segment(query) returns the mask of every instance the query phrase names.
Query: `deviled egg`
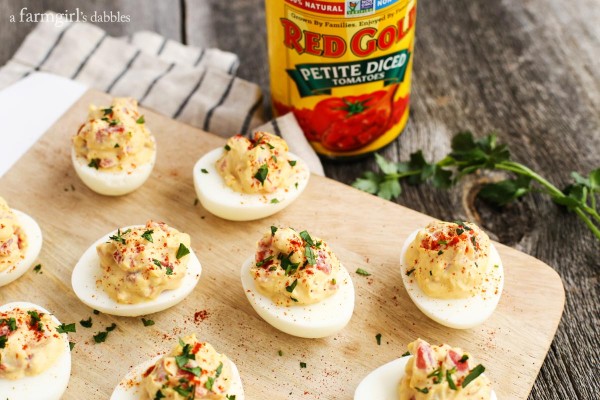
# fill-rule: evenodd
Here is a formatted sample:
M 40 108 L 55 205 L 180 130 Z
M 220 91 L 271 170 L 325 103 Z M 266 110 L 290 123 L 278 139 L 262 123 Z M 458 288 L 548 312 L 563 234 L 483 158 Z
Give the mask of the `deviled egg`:
M 219 217 L 235 221 L 245 221 L 259 219 L 275 214 L 289 205 L 303 192 L 311 174 L 306 163 L 288 151 L 287 143 L 280 137 L 264 132 L 256 132 L 251 140 L 239 134 L 229 139 L 224 147 L 213 150 L 199 159 L 193 168 L 194 184 L 199 201 L 206 210 Z
M 100 194 L 114 196 L 124 195 L 137 189 L 148 179 L 154 166 L 156 155 L 156 146 L 154 138 L 146 127 L 144 117 L 139 112 L 136 100 L 131 98 L 115 98 L 109 107 L 101 108 L 91 105 L 87 122 L 83 123 L 77 133 L 72 139 L 72 162 L 79 177 L 90 189 Z
M 10 208 L 4 199 L 0 197 L 0 287 L 12 282 L 21 276 L 32 267 L 40 252 L 42 245 L 42 232 L 35 220 L 23 212 Z
M 29 399 L 52 400 L 59 400 L 66 389 L 70 377 L 71 365 L 71 358 L 69 341 L 63 326 L 57 318 L 45 309 L 35 304 L 24 302 L 14 302 L 0 306 L 0 392 L 2 399 L 15 400 Z
M 183 400 L 189 399 L 200 400 L 245 400 L 241 379 L 237 367 L 226 355 L 217 352 L 209 343 L 198 341 L 193 334 L 180 339 L 179 342 L 169 354 L 156 357 L 133 368 L 124 378 L 112 393 L 111 400 L 147 400 L 160 399 Z
M 483 373 L 486 369 L 480 364 L 476 364 L 471 355 L 458 348 L 453 348 L 446 344 L 434 347 L 420 338 L 408 345 L 409 352 L 403 356 L 374 370 L 363 379 L 355 391 L 354 400 L 431 400 L 435 399 L 456 400 L 464 399 L 493 400 L 497 399 L 495 392 L 491 389 L 491 382 Z
M 72 274 L 72 285 L 75 293 L 83 303 L 95 309 L 108 314 L 124 316 L 135 316 L 162 311 L 180 302 L 194 289 L 200 278 L 202 270 L 200 263 L 190 246 L 190 237 L 162 222 L 148 221 L 146 225 L 132 226 L 118 229 L 102 237 L 86 250 L 74 268 Z
M 405 242 L 401 254 L 401 273 L 404 285 L 409 295 L 417 307 L 430 318 L 443 325 L 457 329 L 471 328 L 484 322 L 494 311 L 499 301 L 502 292 L 504 279 L 503 267 L 498 253 L 488 236 L 474 224 L 465 222 L 448 222 L 436 221 L 412 233 Z
M 319 338 L 331 335 L 343 329 L 351 318 L 354 307 L 354 288 L 350 275 L 326 243 L 321 239 L 311 237 L 307 231 L 297 232 L 290 228 L 279 228 L 272 226 L 269 232 L 265 233 L 258 243 L 256 254 L 244 263 L 241 270 L 241 281 L 248 300 L 257 313 L 267 322 L 277 329 L 294 336 L 309 338 Z

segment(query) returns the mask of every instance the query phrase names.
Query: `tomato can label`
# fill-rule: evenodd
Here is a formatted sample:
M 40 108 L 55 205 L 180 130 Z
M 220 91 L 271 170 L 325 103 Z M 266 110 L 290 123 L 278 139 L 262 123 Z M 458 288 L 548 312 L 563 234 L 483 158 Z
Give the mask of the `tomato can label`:
M 266 7 L 272 102 L 276 116 L 292 111 L 308 139 L 318 153 L 332 157 L 352 157 L 373 152 L 388 144 L 402 132 L 408 119 L 416 17 L 416 0 L 266 0 Z

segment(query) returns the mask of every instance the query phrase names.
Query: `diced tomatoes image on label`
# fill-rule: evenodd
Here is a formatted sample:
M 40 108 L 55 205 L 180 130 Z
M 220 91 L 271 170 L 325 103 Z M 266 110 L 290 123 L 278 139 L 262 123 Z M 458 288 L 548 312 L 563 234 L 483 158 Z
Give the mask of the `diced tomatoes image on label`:
M 405 111 L 408 104 L 408 96 L 399 98 L 394 102 L 394 97 L 399 85 L 394 84 L 385 89 L 357 96 L 330 97 L 320 101 L 312 110 L 306 108 L 298 109 L 286 107 L 276 103 L 277 111 L 281 113 L 292 111 L 309 141 L 321 143 L 324 148 L 334 151 L 341 152 L 355 150 L 365 146 L 374 141 L 399 122 Z

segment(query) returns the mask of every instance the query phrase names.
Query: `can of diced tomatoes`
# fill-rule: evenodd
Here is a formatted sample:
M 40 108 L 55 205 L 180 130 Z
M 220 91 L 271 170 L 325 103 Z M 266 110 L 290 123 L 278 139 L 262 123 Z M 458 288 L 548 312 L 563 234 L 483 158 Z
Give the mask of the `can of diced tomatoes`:
M 276 116 L 292 111 L 308 139 L 319 154 L 334 158 L 355 157 L 373 152 L 388 144 L 402 132 L 408 120 L 410 87 L 413 57 L 417 0 L 265 0 L 268 39 L 272 103 Z

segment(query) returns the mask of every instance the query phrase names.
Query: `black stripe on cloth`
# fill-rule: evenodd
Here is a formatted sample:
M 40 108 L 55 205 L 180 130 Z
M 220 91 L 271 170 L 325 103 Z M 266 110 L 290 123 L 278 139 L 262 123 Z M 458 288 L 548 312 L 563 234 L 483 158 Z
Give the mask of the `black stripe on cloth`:
M 61 41 L 65 34 L 69 29 L 75 25 L 76 24 L 69 24 L 60 32 L 55 41 L 46 54 L 43 58 L 33 70 L 38 71 L 49 58 L 52 54 L 55 49 Z
M 239 61 L 235 60 L 230 67 L 228 71 L 229 74 L 232 75 L 234 74 L 234 70 L 236 69 L 239 64 Z
M 210 121 L 215 110 L 224 103 L 228 96 L 234 83 L 235 77 L 231 77 L 231 78 L 223 94 L 217 104 L 215 104 L 212 108 L 211 107 L 206 115 L 206 117 L 204 123 L 203 128 L 205 131 L 209 131 L 209 129 Z
M 192 90 L 186 97 L 174 114 L 173 114 L 172 118 L 178 118 L 181 113 L 193 95 L 200 87 L 202 83 L 207 72 L 206 69 L 202 74 L 199 80 Z
M 33 69 L 31 69 L 29 70 L 22 75 L 18 80 L 24 79 L 25 78 L 30 75 L 33 71 Z
M 75 72 L 71 77 L 71 79 L 76 79 L 79 74 L 80 74 L 84 67 L 90 59 L 95 53 L 106 38 L 108 36 L 106 32 L 105 32 L 101 38 L 80 64 Z
M 252 119 L 252 117 L 256 112 L 259 107 L 262 103 L 263 99 L 262 94 L 257 100 L 251 107 L 247 113 L 241 128 L 240 134 L 241 133 L 245 135 L 249 133 L 248 131 L 250 123 Z
M 150 84 L 143 95 L 139 100 L 141 104 L 149 94 L 157 82 L 174 68 L 175 64 L 176 63 L 171 63 L 167 69 L 159 74 Z
M 278 119 L 276 118 L 271 121 L 271 122 L 274 129 L 274 132 L 277 136 L 281 137 L 282 136 L 280 128 L 278 123 Z
M 137 50 L 133 57 L 129 60 L 125 67 L 107 88 L 106 92 L 109 93 L 116 84 L 125 74 L 131 67 L 134 62 L 140 54 L 142 50 Z
M 203 49 L 200 49 L 200 53 L 197 59 L 194 64 L 194 66 L 196 66 L 200 63 L 203 58 L 205 53 L 205 49 L 201 48 Z
M 164 36 L 163 41 L 157 52 L 157 55 L 160 55 L 164 50 L 166 46 L 167 42 L 167 38 L 165 37 Z

